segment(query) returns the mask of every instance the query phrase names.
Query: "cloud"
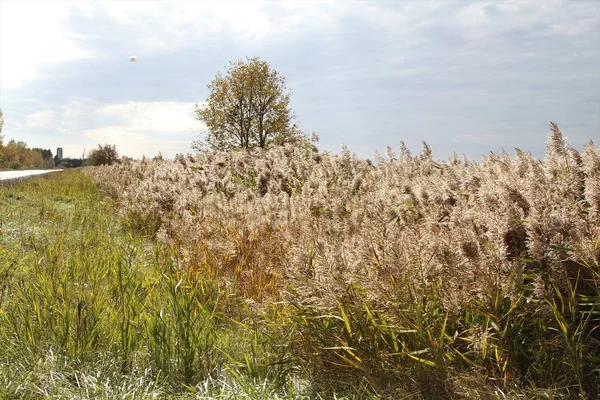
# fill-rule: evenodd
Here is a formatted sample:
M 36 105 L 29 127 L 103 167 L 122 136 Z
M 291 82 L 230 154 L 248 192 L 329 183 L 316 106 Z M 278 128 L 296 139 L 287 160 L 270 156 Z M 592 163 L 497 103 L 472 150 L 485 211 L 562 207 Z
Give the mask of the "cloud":
M 177 152 L 185 152 L 189 150 L 192 141 L 197 139 L 198 134 L 203 125 L 195 119 L 195 104 L 180 102 L 130 102 L 119 104 L 112 104 L 101 106 L 94 111 L 96 118 L 104 124 L 104 126 L 83 130 L 83 135 L 88 139 L 92 139 L 100 144 L 108 143 L 115 144 L 122 154 L 134 157 L 149 156 L 155 155 L 160 151 L 164 155 L 173 157 Z
M 38 112 L 28 115 L 26 121 L 25 126 L 32 127 L 45 127 L 50 125 L 54 122 L 55 118 L 55 114 L 53 110 L 48 110 L 46 111 L 42 111 Z
M 187 130 L 197 126 L 198 122 L 195 118 L 195 108 L 194 104 L 179 102 L 129 102 L 122 104 L 111 104 L 100 107 L 94 111 L 101 119 L 120 123 L 129 127 L 149 132 L 161 134 L 165 134 Z
M 403 140 L 418 151 L 420 140 L 426 140 L 441 158 L 454 150 L 485 154 L 500 147 L 520 147 L 542 156 L 548 120 L 556 120 L 577 145 L 597 136 L 600 125 L 598 109 L 600 20 L 600 4 L 596 1 L 447 1 L 441 2 L 302 1 L 218 2 L 112 2 L 35 4 L 37 14 L 29 18 L 30 6 L 16 7 L 2 0 L 0 79 L 6 133 L 43 147 L 43 140 L 63 143 L 64 148 L 86 147 L 111 140 L 127 155 L 154 155 L 159 148 L 166 154 L 187 151 L 201 126 L 194 119 L 193 104 L 207 98 L 206 85 L 231 61 L 255 54 L 268 61 L 285 76 L 292 93 L 291 103 L 302 129 L 320 133 L 322 149 L 337 151 L 341 142 L 365 156 Z M 139 55 L 139 63 L 128 62 L 131 54 Z
M 90 149 L 99 144 L 115 144 L 121 154 L 133 157 L 154 156 L 160 151 L 166 156 L 173 157 L 176 153 L 190 151 L 192 141 L 198 139 L 198 134 L 204 127 L 195 117 L 195 104 L 185 102 L 135 102 L 104 104 L 98 104 L 89 99 L 83 99 L 55 107 L 45 104 L 36 106 L 43 109 L 23 116 L 10 116 L 9 130 L 20 128 L 27 133 L 33 147 L 63 147 L 67 157 L 79 157 L 84 148 Z
M 85 131 L 84 134 L 88 142 L 100 144 L 115 144 L 120 154 L 136 158 L 140 158 L 143 156 L 152 157 L 158 154 L 159 152 L 168 157 L 172 157 L 177 153 L 186 153 L 180 149 L 190 149 L 191 142 L 196 138 L 191 135 L 183 133 L 167 137 L 161 137 L 139 130 L 134 127 L 126 126 L 109 126 Z
M 93 139 L 99 143 L 107 143 L 116 144 L 121 153 L 132 157 L 151 156 L 156 155 L 159 151 L 168 156 L 173 156 L 178 152 L 188 151 L 192 141 L 197 139 L 198 132 L 202 129 L 203 125 L 195 119 L 195 104 L 182 102 L 130 102 L 128 103 L 104 105 L 95 110 L 96 117 L 106 125 L 101 127 L 92 129 L 88 129 L 83 132 L 86 138 Z
M 33 2 L 1 1 L 0 8 L 0 88 L 15 88 L 39 75 L 39 66 L 46 63 L 58 63 L 73 60 L 94 58 L 93 54 L 76 45 L 77 34 L 66 31 L 64 23 L 68 9 L 77 5 L 65 3 Z

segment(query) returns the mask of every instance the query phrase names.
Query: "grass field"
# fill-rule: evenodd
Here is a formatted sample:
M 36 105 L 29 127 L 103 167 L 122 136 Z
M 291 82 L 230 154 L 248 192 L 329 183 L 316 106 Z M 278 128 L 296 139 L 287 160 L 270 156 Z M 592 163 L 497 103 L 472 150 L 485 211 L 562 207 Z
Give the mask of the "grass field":
M 251 398 L 287 398 L 299 393 L 283 378 L 287 367 L 284 353 L 277 349 L 273 338 L 267 338 L 258 327 L 249 327 L 222 314 L 227 307 L 239 307 L 242 313 L 245 304 L 227 298 L 214 283 L 179 267 L 177 254 L 120 226 L 112 201 L 101 193 L 90 179 L 79 172 L 69 171 L 0 188 L 0 212 L 2 226 L 0 238 L 0 398 L 154 398 L 173 397 L 228 398 L 240 396 Z
M 5 398 L 444 398 L 597 398 L 600 370 L 599 287 L 600 229 L 600 152 L 592 144 L 581 154 L 569 148 L 556 127 L 543 162 L 519 151 L 516 157 L 494 155 L 479 163 L 455 159 L 445 163 L 434 161 L 427 145 L 417 157 L 405 150 L 372 163 L 347 153 L 337 156 L 287 147 L 251 156 L 244 152 L 139 162 L 53 174 L 0 188 L 0 397 Z

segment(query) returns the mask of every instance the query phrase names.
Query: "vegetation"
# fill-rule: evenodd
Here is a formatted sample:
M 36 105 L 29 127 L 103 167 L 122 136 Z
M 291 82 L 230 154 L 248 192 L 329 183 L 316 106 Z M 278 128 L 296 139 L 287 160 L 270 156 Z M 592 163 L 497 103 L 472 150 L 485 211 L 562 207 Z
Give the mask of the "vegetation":
M 600 149 L 591 142 L 581 153 L 570 148 L 554 124 L 543 162 L 520 150 L 514 156 L 492 154 L 479 163 L 454 157 L 446 162 L 435 161 L 427 144 L 416 157 L 403 146 L 397 156 L 390 151 L 374 163 L 356 157 L 346 150 L 339 156 L 290 145 L 264 150 L 223 152 L 207 151 L 195 156 L 136 161 L 85 169 L 86 176 L 70 171 L 0 189 L 0 274 L 3 284 L 0 296 L 0 383 L 0 398 L 50 397 L 111 398 L 189 397 L 200 398 L 526 398 L 539 397 L 592 398 L 597 396 L 600 370 L 600 180 Z
M 32 149 L 28 149 L 26 142 L 10 140 L 6 145 L 0 147 L 0 170 L 3 169 L 46 169 L 54 167 L 54 161 L 51 150 L 47 149 L 40 149 L 36 148 Z
M 254 57 L 245 61 L 241 60 L 231 64 L 224 76 L 219 72 L 208 87 L 210 91 L 204 109 L 196 107 L 197 119 L 205 123 L 208 129 L 205 142 L 195 142 L 194 147 L 201 149 L 205 143 L 212 149 L 220 150 L 260 148 L 264 149 L 273 144 L 281 144 L 299 141 L 305 137 L 293 123 L 294 115 L 290 108 L 290 94 L 285 85 L 285 78 L 281 75 L 266 62 Z
M 255 399 L 291 395 L 295 389 L 277 378 L 284 375 L 286 366 L 283 351 L 275 347 L 278 339 L 266 336 L 261 327 L 249 327 L 229 317 L 249 312 L 249 306 L 240 299 L 232 298 L 213 281 L 202 276 L 199 271 L 184 269 L 181 254 L 162 243 L 154 243 L 141 235 L 135 234 L 121 225 L 112 201 L 101 194 L 93 182 L 78 171 L 70 170 L 0 188 L 0 398 L 12 399 L 53 398 L 163 398 L 176 394 L 189 397 L 221 398 L 244 394 Z M 247 375 L 238 373 L 245 368 L 253 368 Z M 242 366 L 233 360 L 246 360 Z
M 103 146 L 98 144 L 98 148 L 91 151 L 88 156 L 88 165 L 94 166 L 105 165 L 111 165 L 119 161 L 119 155 L 115 145 L 107 144 Z
M 0 108 L 0 149 L 2 148 L 3 144 L 4 136 L 2 135 L 2 131 L 4 123 L 4 119 L 2 110 Z
M 75 158 L 63 158 L 53 157 L 51 150 L 38 148 L 28 149 L 26 142 L 11 140 L 5 145 L 2 133 L 2 129 L 4 122 L 1 108 L 0 111 L 0 170 L 7 169 L 19 170 L 20 169 L 51 169 L 55 167 L 63 168 L 76 168 L 84 166 L 84 162 L 88 165 L 96 166 L 101 165 L 109 165 L 120 161 L 119 155 L 115 145 L 98 145 L 98 149 L 93 149 L 89 154 L 87 160 Z
M 289 379 L 300 376 L 310 383 L 308 392 L 356 393 L 357 387 L 382 397 L 421 396 L 425 398 L 531 396 L 596 397 L 600 370 L 600 268 L 600 150 L 591 142 L 582 153 L 569 147 L 557 126 L 553 124 L 546 157 L 542 162 L 517 149 L 516 156 L 492 154 L 479 163 L 454 157 L 446 162 L 435 161 L 427 144 L 416 157 L 403 146 L 397 156 L 391 150 L 374 164 L 344 151 L 340 157 L 292 146 L 246 152 L 209 152 L 175 159 L 134 162 L 87 171 L 120 205 L 123 220 L 129 227 L 179 251 L 182 267 L 216 283 L 220 291 L 251 304 L 252 314 L 231 309 L 226 313 L 244 326 L 259 329 L 285 356 Z M 256 368 L 237 358 L 232 367 L 245 376 Z
M 58 159 L 58 157 L 55 157 L 55 161 L 56 167 L 61 168 L 59 169 L 79 168 L 83 166 L 84 166 L 84 161 L 86 161 L 82 158 L 66 158 Z
M 26 142 L 10 140 L 5 146 L 2 131 L 4 120 L 2 111 L 0 108 L 0 170 L 5 169 L 29 169 L 34 168 L 39 169 L 54 168 L 54 161 L 50 150 L 36 148 L 32 149 L 27 148 Z

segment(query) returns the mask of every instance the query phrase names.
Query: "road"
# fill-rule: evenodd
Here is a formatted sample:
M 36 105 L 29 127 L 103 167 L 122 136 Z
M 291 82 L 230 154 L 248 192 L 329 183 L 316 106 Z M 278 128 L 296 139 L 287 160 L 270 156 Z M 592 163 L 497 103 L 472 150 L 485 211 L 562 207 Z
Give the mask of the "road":
M 0 181 L 15 179 L 38 175 L 45 174 L 52 172 L 61 171 L 59 170 L 23 170 L 21 171 L 0 171 Z

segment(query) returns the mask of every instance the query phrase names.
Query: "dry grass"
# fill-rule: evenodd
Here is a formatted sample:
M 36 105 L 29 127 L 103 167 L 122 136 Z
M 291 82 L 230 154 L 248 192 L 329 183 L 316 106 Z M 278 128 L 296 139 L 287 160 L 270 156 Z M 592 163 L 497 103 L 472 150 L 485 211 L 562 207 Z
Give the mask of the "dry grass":
M 93 344 L 105 350 L 119 344 L 110 354 L 125 368 L 161 382 L 160 389 L 169 391 L 205 387 L 216 397 L 215 384 L 222 382 L 253 397 L 354 397 L 420 398 L 597 397 L 600 368 L 600 301 L 598 288 L 600 277 L 600 151 L 592 142 L 580 153 L 569 147 L 558 128 L 553 124 L 545 159 L 541 161 L 524 152 L 488 156 L 480 163 L 454 157 L 444 163 L 433 159 L 428 145 L 415 157 L 404 147 L 373 163 L 343 151 L 339 157 L 310 148 L 283 147 L 261 152 L 205 153 L 168 160 L 156 159 L 85 170 L 114 201 L 120 215 L 118 231 L 135 241 L 134 268 L 106 260 L 111 276 L 98 276 L 98 291 L 81 293 L 102 329 L 79 328 L 83 339 L 57 345 L 69 358 L 81 359 Z M 30 303 L 9 302 L 16 311 L 29 304 L 57 301 L 52 291 L 41 295 L 27 285 L 20 288 L 12 278 L 8 291 L 22 291 Z M 95 242 L 104 249 L 116 249 L 108 227 L 106 238 Z M 9 318 L 26 338 L 27 326 L 14 312 Z M 72 321 L 56 328 L 58 338 L 74 326 Z M 63 307 L 65 315 L 76 315 L 78 308 Z M 87 268 L 97 274 L 107 269 Z M 119 260 L 123 252 L 110 253 Z
M 515 156 L 492 154 L 479 163 L 454 157 L 446 162 L 435 161 L 427 144 L 416 157 L 403 146 L 397 156 L 390 150 L 374 164 L 344 150 L 339 157 L 309 148 L 282 147 L 265 152 L 206 153 L 169 160 L 148 160 L 86 171 L 119 202 L 126 220 L 151 221 L 155 237 L 178 248 L 187 267 L 217 278 L 224 290 L 253 302 L 255 309 L 268 313 L 275 301 L 287 319 L 282 325 L 294 327 L 290 345 L 316 380 L 354 383 L 361 378 L 376 392 L 387 393 L 403 386 L 402 390 L 435 390 L 434 395 L 459 393 L 450 382 L 457 372 L 482 376 L 488 387 L 506 392 L 519 387 L 560 387 L 569 393 L 598 393 L 599 325 L 598 294 L 600 251 L 600 152 L 592 142 L 581 153 L 569 147 L 557 126 L 552 124 L 545 160 L 541 161 L 518 149 Z

